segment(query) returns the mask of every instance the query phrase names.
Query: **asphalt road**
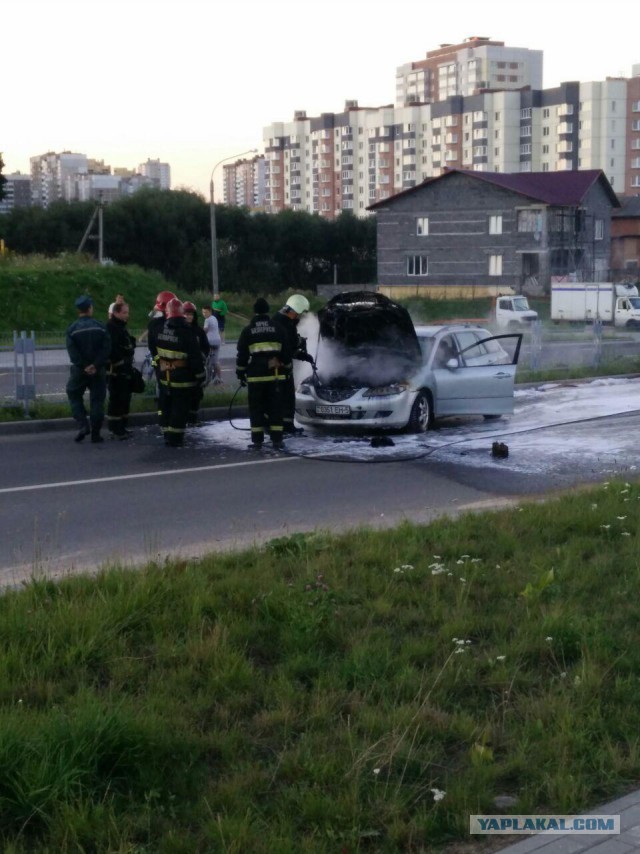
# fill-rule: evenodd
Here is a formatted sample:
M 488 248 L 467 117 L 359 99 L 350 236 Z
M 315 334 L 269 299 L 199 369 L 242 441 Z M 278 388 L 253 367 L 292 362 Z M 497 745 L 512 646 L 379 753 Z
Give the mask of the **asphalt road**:
M 191 446 L 173 450 L 165 448 L 155 427 L 139 428 L 134 439 L 126 443 L 109 440 L 100 445 L 72 442 L 73 431 L 4 436 L 0 439 L 2 480 L 0 486 L 0 583 L 12 583 L 32 573 L 54 574 L 98 565 L 108 561 L 135 563 L 177 553 L 189 555 L 229 548 L 312 529 L 343 529 L 365 524 L 376 526 L 392 525 L 404 518 L 425 520 L 494 498 L 492 490 L 462 483 L 421 462 L 372 465 L 318 461 L 283 455 L 253 457 L 248 450 Z

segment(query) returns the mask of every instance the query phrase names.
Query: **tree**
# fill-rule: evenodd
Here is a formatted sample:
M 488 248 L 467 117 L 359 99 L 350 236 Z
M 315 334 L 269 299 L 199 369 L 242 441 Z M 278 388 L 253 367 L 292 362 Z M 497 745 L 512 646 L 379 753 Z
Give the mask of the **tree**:
M 6 178 L 2 174 L 5 165 L 2 157 L 2 153 L 0 151 L 0 201 L 4 198 L 5 193 L 4 186 L 6 183 Z

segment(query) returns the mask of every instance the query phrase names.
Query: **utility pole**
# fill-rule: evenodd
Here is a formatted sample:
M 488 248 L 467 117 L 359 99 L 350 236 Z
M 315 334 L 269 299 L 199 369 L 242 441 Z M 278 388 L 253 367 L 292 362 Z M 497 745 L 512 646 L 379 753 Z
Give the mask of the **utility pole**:
M 77 250 L 78 255 L 82 252 L 88 239 L 96 239 L 96 235 L 90 234 L 97 217 L 98 223 L 98 232 L 97 236 L 98 242 L 98 260 L 101 265 L 103 262 L 104 254 L 103 250 L 104 246 L 103 213 L 103 203 L 102 194 L 100 194 L 97 207 L 93 211 L 91 218 L 80 243 Z

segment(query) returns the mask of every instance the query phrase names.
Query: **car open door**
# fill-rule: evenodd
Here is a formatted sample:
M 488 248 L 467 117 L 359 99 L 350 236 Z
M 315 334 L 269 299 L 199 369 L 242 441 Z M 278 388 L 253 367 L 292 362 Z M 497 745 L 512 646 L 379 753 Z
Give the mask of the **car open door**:
M 492 415 L 513 413 L 515 376 L 523 335 L 518 333 L 484 337 L 473 329 L 453 334 L 459 349 L 457 353 L 445 366 L 434 366 L 433 372 L 436 386 L 436 416 L 473 414 Z

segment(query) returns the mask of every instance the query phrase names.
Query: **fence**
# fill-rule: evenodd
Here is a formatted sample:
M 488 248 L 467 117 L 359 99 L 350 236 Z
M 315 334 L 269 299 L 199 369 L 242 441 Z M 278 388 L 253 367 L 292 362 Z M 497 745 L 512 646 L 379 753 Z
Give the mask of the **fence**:
M 57 337 L 48 335 L 39 340 L 33 332 L 13 332 L 12 336 L 0 337 L 0 408 L 21 409 L 27 416 L 34 402 L 47 401 L 54 403 L 66 401 L 66 385 L 69 375 L 69 359 L 65 345 L 49 343 Z M 144 370 L 147 351 L 146 345 L 141 345 L 136 350 L 135 364 Z M 153 384 L 149 383 L 148 388 L 149 397 L 154 395 Z
M 526 331 L 520 355 L 518 371 L 520 375 L 542 371 L 560 376 L 572 369 L 618 366 L 628 371 L 640 370 L 640 332 L 604 327 L 601 322 L 583 326 L 545 326 L 538 320 Z M 66 401 L 65 387 L 69 374 L 69 358 L 63 344 L 51 344 L 52 337 L 48 336 L 40 344 L 33 332 L 28 333 L 23 331 L 0 339 L 0 407 L 21 408 L 26 416 L 34 402 L 47 401 L 55 403 Z M 148 362 L 146 345 L 139 345 L 136 351 L 135 364 L 142 369 L 146 379 L 151 380 L 152 371 Z M 154 382 L 148 382 L 146 394 L 152 398 L 155 393 Z M 234 346 L 229 343 L 227 358 L 232 359 Z

